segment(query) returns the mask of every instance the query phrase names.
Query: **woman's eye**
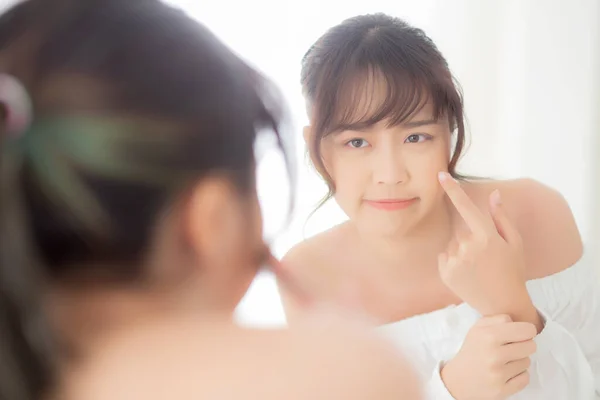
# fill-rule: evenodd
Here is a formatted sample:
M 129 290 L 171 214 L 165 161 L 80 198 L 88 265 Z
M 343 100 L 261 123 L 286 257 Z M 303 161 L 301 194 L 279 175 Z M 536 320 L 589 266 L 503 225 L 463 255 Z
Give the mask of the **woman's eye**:
M 369 144 L 363 139 L 353 139 L 346 143 L 348 144 L 345 145 L 355 148 L 361 148 L 366 146 Z
M 409 136 L 408 136 L 405 141 L 407 143 L 417 143 L 425 141 L 429 139 L 429 136 L 424 134 L 413 134 Z

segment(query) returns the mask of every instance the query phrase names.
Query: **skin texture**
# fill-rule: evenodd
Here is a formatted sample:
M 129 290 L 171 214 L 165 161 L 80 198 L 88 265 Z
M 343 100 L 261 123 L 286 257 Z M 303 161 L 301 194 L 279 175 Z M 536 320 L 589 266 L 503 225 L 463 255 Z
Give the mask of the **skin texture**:
M 79 371 L 79 386 L 69 387 L 71 399 L 85 398 L 90 400 L 143 398 L 153 400 L 173 398 L 304 399 L 308 398 L 323 399 L 337 398 L 360 399 L 372 398 L 393 399 L 420 399 L 415 377 L 392 347 L 365 334 L 365 330 L 346 323 L 325 323 L 321 320 L 303 323 L 301 328 L 287 331 L 252 331 L 231 327 L 221 321 L 206 319 L 202 321 L 169 321 L 168 325 L 163 322 L 139 331 L 131 331 L 110 343 L 90 367 Z M 124 360 L 115 364 L 115 359 Z

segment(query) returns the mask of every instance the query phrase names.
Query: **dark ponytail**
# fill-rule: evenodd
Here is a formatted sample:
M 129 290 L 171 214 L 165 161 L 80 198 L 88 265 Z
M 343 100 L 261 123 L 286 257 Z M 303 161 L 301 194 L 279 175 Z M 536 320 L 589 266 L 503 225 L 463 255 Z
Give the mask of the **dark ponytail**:
M 0 400 L 38 400 L 48 395 L 57 373 L 54 334 L 47 319 L 42 300 L 45 293 L 45 269 L 40 265 L 41 261 L 31 233 L 31 224 L 27 217 L 22 185 L 23 160 L 18 143 L 23 131 L 15 138 L 6 125 L 6 117 L 0 130 Z M 27 64 L 31 63 L 37 41 L 33 37 L 41 35 L 42 30 L 50 30 L 52 25 L 60 23 L 60 18 L 66 16 L 65 2 L 29 0 L 12 8 L 0 18 L 0 50 L 3 54 L 3 61 L 0 72 L 22 69 L 21 75 L 27 75 Z M 44 26 L 29 22 L 49 13 L 55 18 L 47 18 Z M 1 112 L 5 118 L 10 111 L 11 104 L 3 104 Z M 14 52 L 13 45 L 28 51 Z M 20 45 L 21 40 L 26 41 L 26 45 Z M 32 26 L 36 27 L 36 32 L 31 30 Z
M 36 255 L 24 210 L 18 176 L 21 170 L 18 156 L 10 153 L 5 147 L 10 145 L 3 134 L 0 167 L 0 398 L 8 400 L 38 400 L 48 391 L 55 370 L 52 331 L 46 321 L 41 299 L 44 293 L 43 269 L 38 265 L 39 259 Z

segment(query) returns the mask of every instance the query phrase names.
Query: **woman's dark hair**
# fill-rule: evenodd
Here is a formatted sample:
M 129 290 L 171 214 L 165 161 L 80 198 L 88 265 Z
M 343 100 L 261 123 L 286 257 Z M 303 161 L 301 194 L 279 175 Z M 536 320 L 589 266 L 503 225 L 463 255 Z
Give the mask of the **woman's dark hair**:
M 353 17 L 330 29 L 313 44 L 302 60 L 301 82 L 311 123 L 312 134 L 308 149 L 315 167 L 327 183 L 329 190 L 321 205 L 335 194 L 335 185 L 323 162 L 320 147 L 322 139 L 328 135 L 349 126 L 370 126 L 384 120 L 391 126 L 404 122 L 415 114 L 428 102 L 432 104 L 435 118 L 447 117 L 455 136 L 455 145 L 448 169 L 455 178 L 462 178 L 456 171 L 456 166 L 465 145 L 465 136 L 462 95 L 458 86 L 453 78 L 446 61 L 430 38 L 421 30 L 413 27 L 400 19 L 379 13 Z M 386 91 L 385 99 L 376 104 L 370 103 L 367 111 L 363 111 L 365 93 L 372 93 L 374 85 L 384 84 Z
M 33 122 L 18 139 L 0 134 L 0 398 L 14 400 L 38 400 L 51 390 L 57 370 L 55 362 L 59 341 L 45 318 L 42 300 L 48 286 L 63 279 L 89 276 L 127 283 L 144 277 L 142 267 L 158 218 L 193 185 L 210 174 L 226 175 L 242 195 L 253 194 L 255 179 L 254 141 L 262 130 L 273 132 L 281 149 L 284 144 L 280 132 L 284 114 L 277 106 L 281 101 L 272 85 L 237 57 L 203 26 L 179 11 L 156 0 L 28 0 L 17 5 L 0 17 L 0 72 L 16 77 L 24 84 L 33 102 Z

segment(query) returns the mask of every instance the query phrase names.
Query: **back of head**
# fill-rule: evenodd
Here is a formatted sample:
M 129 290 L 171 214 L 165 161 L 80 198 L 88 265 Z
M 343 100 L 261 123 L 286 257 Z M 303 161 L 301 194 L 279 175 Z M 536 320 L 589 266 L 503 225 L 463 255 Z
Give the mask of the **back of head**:
M 330 29 L 315 42 L 302 59 L 301 81 L 311 123 L 312 134 L 309 150 L 318 172 L 326 179 L 330 189 L 329 197 L 334 193 L 334 185 L 322 162 L 319 144 L 323 137 L 351 125 L 371 126 L 383 121 L 392 126 L 406 122 L 429 102 L 432 106 L 435 118 L 448 118 L 450 126 L 455 134 L 455 146 L 448 170 L 454 177 L 459 177 L 455 170 L 465 142 L 462 95 L 453 78 L 446 61 L 431 39 L 421 30 L 410 25 L 401 19 L 379 13 L 353 17 Z M 383 88 L 384 95 L 379 99 L 373 98 L 376 88 Z
M 196 181 L 214 173 L 226 175 L 242 194 L 254 189 L 254 140 L 261 129 L 273 130 L 278 138 L 279 113 L 273 106 L 279 102 L 267 95 L 267 83 L 215 38 L 208 30 L 181 12 L 155 0 L 25 0 L 0 17 L 0 73 L 18 78 L 29 94 L 33 116 L 26 130 L 15 135 L 2 134 L 0 149 L 0 399 L 37 400 L 50 390 L 56 374 L 56 354 L 63 349 L 47 323 L 41 300 L 49 284 L 78 277 L 110 282 L 126 282 L 140 278 L 140 267 L 148 249 L 155 224 L 162 213 Z

